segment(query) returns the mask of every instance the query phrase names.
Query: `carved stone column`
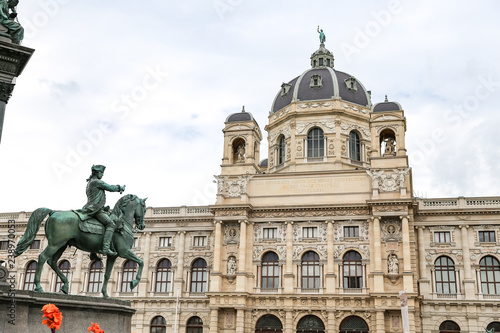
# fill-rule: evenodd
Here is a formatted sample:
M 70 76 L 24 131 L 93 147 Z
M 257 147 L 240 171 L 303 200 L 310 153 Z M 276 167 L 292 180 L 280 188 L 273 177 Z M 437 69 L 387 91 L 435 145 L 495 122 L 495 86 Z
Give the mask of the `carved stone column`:
M 407 293 L 413 293 L 413 273 L 411 267 L 411 255 L 410 248 L 409 221 L 407 216 L 401 216 L 402 226 L 403 255 L 404 266 L 403 277 L 403 286 Z
M 75 269 L 74 273 L 74 277 L 71 282 L 70 285 L 70 294 L 72 293 L 81 294 L 83 284 L 82 272 L 83 256 L 84 252 L 82 251 L 77 251 Z
M 418 245 L 419 269 L 420 277 L 419 281 L 420 291 L 423 296 L 428 296 L 430 291 L 430 281 L 427 275 L 426 263 L 425 254 L 424 229 L 425 227 L 417 227 L 418 237 Z
M 293 221 L 287 221 L 286 224 L 287 225 L 286 230 L 286 259 L 284 279 L 283 284 L 285 293 L 292 293 L 294 288 L 293 279 L 294 278 L 293 271 Z
M 333 221 L 326 221 L 327 225 L 327 264 L 325 278 L 325 288 L 327 293 L 334 293 L 336 287 L 335 270 L 334 265 L 335 267 L 334 258 L 334 234 Z
M 471 299 L 475 297 L 474 280 L 472 274 L 470 258 L 470 252 L 468 232 L 469 225 L 461 226 L 460 225 L 461 231 L 462 249 L 463 253 L 464 267 L 464 288 L 463 292 L 466 299 Z
M 236 291 L 244 292 L 246 288 L 246 269 L 245 271 L 246 256 L 247 248 L 246 250 L 247 236 L 247 222 L 248 221 L 244 220 L 239 221 L 240 225 L 240 234 L 239 255 L 238 270 L 237 274 L 236 287 Z
M 210 286 L 212 292 L 219 292 L 221 288 L 221 274 L 222 276 L 221 267 L 221 261 L 222 239 L 222 221 L 214 221 L 215 228 L 214 247 L 214 253 L 213 270 L 211 274 L 211 279 Z
M 216 309 L 211 309 L 210 314 L 210 323 L 209 332 L 212 333 L 217 333 L 219 332 L 218 325 L 218 309 L 214 308 Z
M 382 269 L 381 246 L 380 217 L 373 217 L 373 243 L 374 253 L 373 257 L 374 263 L 374 270 L 373 274 L 374 278 L 374 292 L 384 292 L 384 277 Z
M 243 309 L 237 309 L 236 320 L 236 333 L 244 333 L 245 331 L 245 310 Z
M 374 332 L 381 333 L 385 333 L 385 311 L 383 310 L 378 310 L 376 313 L 376 331 Z
M 287 310 L 285 313 L 285 319 L 284 332 L 282 333 L 292 333 L 294 332 L 293 325 L 293 313 L 291 310 Z
M 151 232 L 146 232 L 145 235 L 145 241 L 143 246 L 144 250 L 143 260 L 144 264 L 144 266 L 142 274 L 142 278 L 139 284 L 138 289 L 138 293 L 139 297 L 146 297 L 148 289 L 147 286 L 148 285 L 148 280 L 150 276 L 149 271 L 149 262 L 151 242 Z M 151 284 L 152 282 L 153 281 L 149 281 Z
M 5 41 L 7 38 L 0 40 L 0 140 L 1 142 L 4 119 L 6 110 L 6 106 L 13 91 L 15 84 L 15 80 L 21 73 L 35 50 Z
M 176 288 L 172 290 L 179 288 L 182 297 L 182 292 L 186 291 L 183 287 L 184 279 L 184 262 L 185 240 L 185 236 L 186 232 L 185 231 L 181 231 L 177 233 L 179 247 L 178 250 L 178 262 L 175 277 L 174 283 Z

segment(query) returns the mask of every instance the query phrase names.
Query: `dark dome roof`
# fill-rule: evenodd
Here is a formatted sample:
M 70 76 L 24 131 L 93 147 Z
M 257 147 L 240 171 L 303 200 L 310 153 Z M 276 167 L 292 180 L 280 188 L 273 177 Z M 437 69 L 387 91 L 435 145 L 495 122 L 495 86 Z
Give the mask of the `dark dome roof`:
M 323 100 L 330 99 L 340 99 L 367 107 L 371 107 L 370 96 L 360 81 L 351 75 L 326 66 L 322 67 L 311 68 L 292 80 L 287 84 L 282 84 L 282 90 L 277 94 L 272 106 L 271 112 L 273 113 L 283 108 L 292 102 L 297 100 L 302 101 Z M 315 79 L 319 80 L 316 85 Z
M 384 102 L 375 104 L 373 108 L 372 112 L 394 111 L 398 111 L 402 110 L 402 108 L 400 104 L 396 102 L 388 102 L 387 100 Z
M 268 167 L 268 159 L 266 158 L 265 160 L 264 158 L 261 162 L 260 160 L 259 166 L 262 167 Z
M 232 114 L 227 117 L 225 123 L 234 122 L 251 121 L 255 119 L 251 113 L 245 111 L 244 106 L 243 109 L 241 112 L 235 113 Z

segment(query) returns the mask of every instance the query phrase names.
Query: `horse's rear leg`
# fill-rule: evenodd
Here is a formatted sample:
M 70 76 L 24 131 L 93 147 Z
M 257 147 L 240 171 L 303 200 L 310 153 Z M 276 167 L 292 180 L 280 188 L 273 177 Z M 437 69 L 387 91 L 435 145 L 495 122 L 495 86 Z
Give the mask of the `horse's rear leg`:
M 143 260 L 136 256 L 134 252 L 132 250 L 128 249 L 123 255 L 121 253 L 120 255 L 122 258 L 129 259 L 135 262 L 139 265 L 138 271 L 136 277 L 133 281 L 130 282 L 130 286 L 132 290 L 137 286 L 140 280 L 142 275 L 143 265 L 144 265 Z
M 64 252 L 67 246 L 63 246 L 65 247 L 62 247 L 50 258 L 47 261 L 50 266 L 56 273 L 63 283 L 63 286 L 61 287 L 61 291 L 66 294 L 68 294 L 69 288 L 68 284 L 68 280 L 67 278 L 58 267 L 57 263 L 59 259 Z
M 116 256 L 108 256 L 106 262 L 106 267 L 104 279 L 102 287 L 102 293 L 105 298 L 108 298 L 107 287 L 108 282 L 111 276 L 111 273 L 113 269 L 114 264 L 117 258 Z
M 57 246 L 53 245 L 52 246 L 49 241 L 49 244 L 38 257 L 37 269 L 36 270 L 34 282 L 35 286 L 35 292 L 43 292 L 43 289 L 40 284 L 40 277 L 42 272 L 43 266 L 47 260 L 49 258 L 53 257 L 53 256 L 57 251 L 61 249 L 62 246 L 58 245 Z

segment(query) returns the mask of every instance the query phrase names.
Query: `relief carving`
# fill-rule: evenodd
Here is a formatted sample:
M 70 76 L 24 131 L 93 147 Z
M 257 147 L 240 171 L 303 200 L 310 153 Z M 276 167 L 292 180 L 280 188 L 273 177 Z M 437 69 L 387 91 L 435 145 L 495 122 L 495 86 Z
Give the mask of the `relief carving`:
M 392 192 L 397 191 L 401 188 L 406 188 L 405 182 L 406 178 L 410 169 L 406 168 L 407 169 L 393 169 L 393 172 L 388 172 L 387 170 L 383 170 L 371 169 L 366 171 L 372 180 L 372 189 L 378 189 L 382 192 Z

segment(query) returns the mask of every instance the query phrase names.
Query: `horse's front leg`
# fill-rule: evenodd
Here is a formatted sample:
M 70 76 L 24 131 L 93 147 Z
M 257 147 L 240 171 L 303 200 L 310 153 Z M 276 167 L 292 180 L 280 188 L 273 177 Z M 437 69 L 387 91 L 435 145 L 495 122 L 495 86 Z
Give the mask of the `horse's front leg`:
M 43 288 L 41 287 L 40 280 L 41 275 L 43 267 L 48 258 L 52 257 L 60 248 L 62 246 L 55 246 L 51 244 L 50 245 L 50 241 L 49 244 L 38 257 L 38 261 L 34 280 L 35 287 L 34 291 L 37 292 L 43 292 Z
M 106 267 L 104 279 L 102 287 L 102 293 L 105 298 L 109 298 L 107 291 L 107 286 L 109 279 L 110 279 L 114 264 L 117 258 L 116 256 L 108 256 L 106 262 Z
M 139 267 L 137 272 L 136 277 L 133 281 L 130 282 L 130 286 L 132 290 L 137 286 L 141 278 L 144 264 L 143 260 L 136 256 L 134 252 L 132 250 L 128 249 L 122 256 L 120 253 L 120 256 L 126 259 L 132 260 L 133 262 L 137 263 Z

